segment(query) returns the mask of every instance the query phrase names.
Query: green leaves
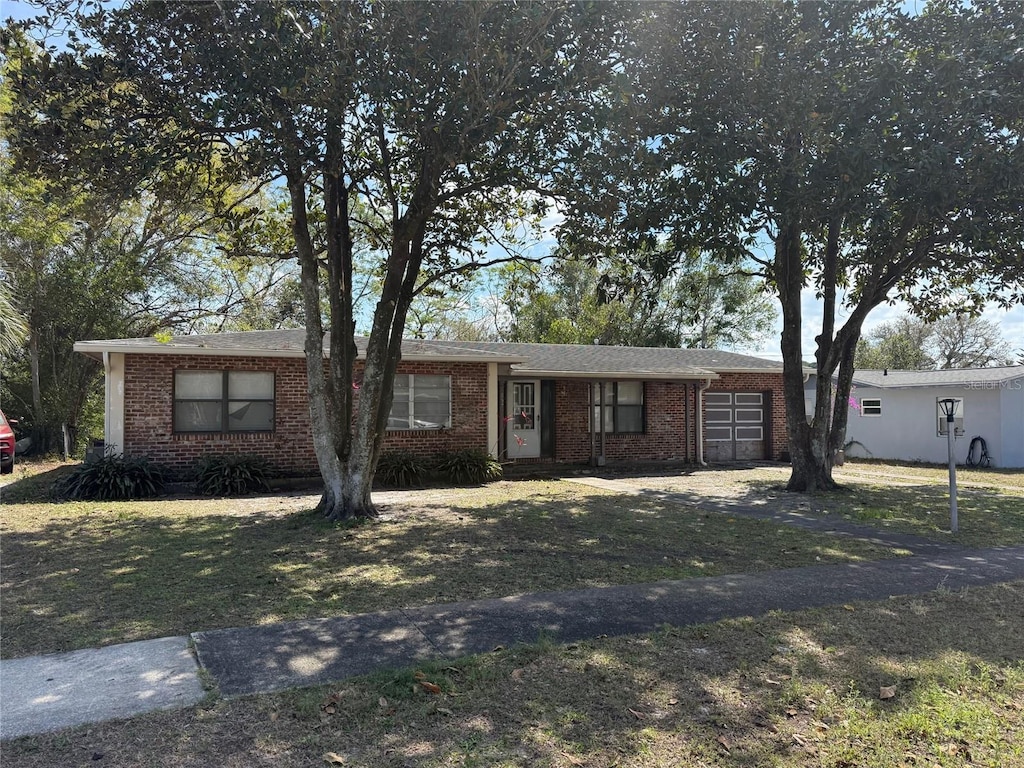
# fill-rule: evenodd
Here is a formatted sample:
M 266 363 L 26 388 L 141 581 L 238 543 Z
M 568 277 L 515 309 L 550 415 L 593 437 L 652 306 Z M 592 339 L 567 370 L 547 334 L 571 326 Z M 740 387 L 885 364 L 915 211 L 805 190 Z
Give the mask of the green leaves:
M 81 466 L 54 484 L 54 494 L 57 498 L 73 500 L 125 500 L 157 496 L 163 491 L 164 471 L 144 457 L 127 457 L 119 456 L 106 456 Z

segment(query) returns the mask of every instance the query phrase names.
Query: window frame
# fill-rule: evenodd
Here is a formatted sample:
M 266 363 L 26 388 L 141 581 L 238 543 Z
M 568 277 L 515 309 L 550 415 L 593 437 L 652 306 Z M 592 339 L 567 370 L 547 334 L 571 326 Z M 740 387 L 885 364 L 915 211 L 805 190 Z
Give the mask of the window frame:
M 882 398 L 861 398 L 860 405 L 860 413 L 862 417 L 871 418 L 878 418 L 882 417 Z M 874 410 L 871 412 L 867 412 L 868 407 Z
M 237 434 L 267 434 L 276 432 L 277 401 L 276 392 L 276 371 L 256 371 L 232 369 L 174 369 L 172 380 L 172 434 L 191 435 L 210 435 L 219 436 Z M 216 429 L 180 429 L 177 418 L 177 408 L 180 403 L 219 403 L 221 408 L 220 423 Z M 271 412 L 270 428 L 246 429 L 230 429 L 230 418 L 229 403 L 243 400 L 254 403 L 269 403 Z M 219 399 L 178 398 L 178 374 L 221 374 L 221 392 Z M 273 396 L 269 398 L 233 398 L 229 383 L 231 374 L 242 375 L 251 374 L 271 377 L 271 389 Z
M 407 377 L 409 385 L 407 398 L 409 407 L 407 420 L 408 426 L 392 426 L 391 422 L 395 399 L 395 393 L 393 388 L 392 395 L 392 402 L 389 408 L 387 432 L 412 432 L 417 431 L 424 432 L 439 431 L 452 428 L 453 416 L 453 397 L 452 378 L 451 374 L 397 373 L 395 377 L 402 376 Z M 415 411 L 415 380 L 418 377 L 444 378 L 447 382 L 447 412 L 445 422 L 438 426 L 418 426 L 414 424 L 416 418 Z
M 605 398 L 611 397 L 611 403 L 598 403 L 601 382 L 591 382 L 590 409 L 590 431 L 599 435 L 600 417 L 600 409 L 604 408 L 609 409 L 606 413 L 611 415 L 611 424 L 609 429 L 607 414 L 605 421 L 605 434 L 628 435 L 641 435 L 647 433 L 646 407 L 646 382 L 642 380 L 617 380 L 613 381 L 605 381 Z M 620 413 L 623 409 L 638 409 L 640 416 L 640 430 L 619 430 Z M 619 404 L 619 384 L 638 384 L 640 388 L 640 402 Z

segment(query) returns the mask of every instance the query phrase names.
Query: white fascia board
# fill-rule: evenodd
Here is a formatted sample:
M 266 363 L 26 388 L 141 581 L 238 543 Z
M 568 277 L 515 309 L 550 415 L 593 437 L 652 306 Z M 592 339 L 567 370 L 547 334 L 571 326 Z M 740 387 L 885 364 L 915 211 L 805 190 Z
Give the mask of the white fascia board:
M 714 371 L 718 374 L 783 374 L 783 368 L 776 369 L 752 367 L 753 368 L 739 367 L 723 367 L 715 366 Z M 805 373 L 813 373 L 813 371 L 804 370 Z
M 121 345 L 102 342 L 82 341 L 73 343 L 73 351 L 96 357 L 104 352 L 114 353 L 158 355 L 195 355 L 253 357 L 304 358 L 304 352 L 291 350 L 265 350 L 203 347 L 157 343 L 151 344 L 130 344 Z

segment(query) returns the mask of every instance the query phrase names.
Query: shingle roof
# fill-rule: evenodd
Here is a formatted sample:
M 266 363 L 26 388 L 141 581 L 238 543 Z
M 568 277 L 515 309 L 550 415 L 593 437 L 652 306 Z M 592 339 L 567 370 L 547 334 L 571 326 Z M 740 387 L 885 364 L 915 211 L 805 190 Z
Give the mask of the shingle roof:
M 881 388 L 896 388 L 940 386 L 993 385 L 1019 378 L 1024 378 L 1024 366 L 1011 366 L 984 368 L 940 370 L 856 370 L 853 379 L 856 385 Z
M 526 374 L 583 376 L 610 372 L 640 376 L 681 376 L 687 378 L 707 377 L 709 373 L 742 372 L 782 372 L 782 363 L 751 356 L 717 350 L 667 348 L 489 342 L 444 342 L 450 345 L 468 346 L 523 358 L 523 362 L 513 366 L 515 372 Z
M 781 372 L 783 365 L 779 362 L 720 350 L 489 342 L 478 342 L 405 339 L 403 343 L 403 359 L 482 360 L 511 364 L 514 371 L 523 375 L 574 377 L 605 376 L 648 378 L 714 378 L 718 373 L 739 372 Z M 304 329 L 290 329 L 183 336 L 176 336 L 165 342 L 150 338 L 85 341 L 75 343 L 75 351 L 98 356 L 104 351 L 152 354 L 212 354 L 299 357 L 304 355 Z M 366 339 L 358 336 L 356 340 L 361 356 L 365 351 Z

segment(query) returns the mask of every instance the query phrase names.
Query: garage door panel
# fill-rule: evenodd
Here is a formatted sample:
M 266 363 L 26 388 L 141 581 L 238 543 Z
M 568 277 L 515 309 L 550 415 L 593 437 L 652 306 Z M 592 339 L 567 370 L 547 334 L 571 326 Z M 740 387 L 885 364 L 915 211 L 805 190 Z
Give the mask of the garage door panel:
M 707 458 L 711 461 L 748 461 L 764 459 L 766 455 L 765 444 L 765 397 L 763 393 L 738 392 L 706 393 L 705 408 L 705 438 Z

